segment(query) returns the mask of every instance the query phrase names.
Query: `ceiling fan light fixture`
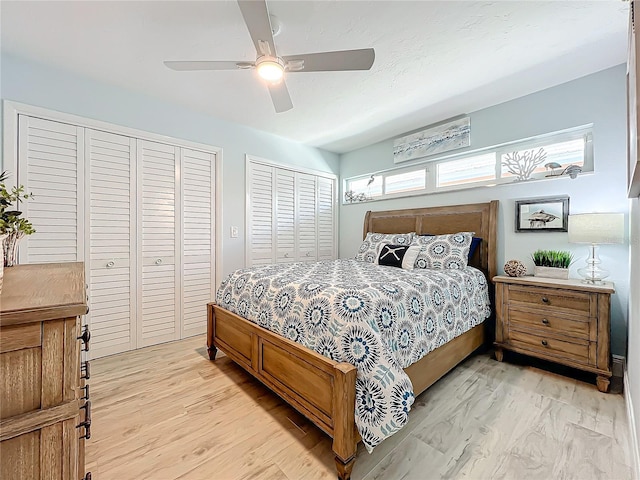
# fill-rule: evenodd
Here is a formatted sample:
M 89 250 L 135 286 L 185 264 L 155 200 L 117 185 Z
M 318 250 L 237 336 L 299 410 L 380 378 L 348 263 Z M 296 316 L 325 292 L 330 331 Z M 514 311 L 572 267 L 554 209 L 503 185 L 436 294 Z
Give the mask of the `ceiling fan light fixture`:
M 262 56 L 256 62 L 256 68 L 260 77 L 271 83 L 277 83 L 281 81 L 283 77 L 285 68 L 284 63 L 282 60 L 276 57 L 268 56 Z

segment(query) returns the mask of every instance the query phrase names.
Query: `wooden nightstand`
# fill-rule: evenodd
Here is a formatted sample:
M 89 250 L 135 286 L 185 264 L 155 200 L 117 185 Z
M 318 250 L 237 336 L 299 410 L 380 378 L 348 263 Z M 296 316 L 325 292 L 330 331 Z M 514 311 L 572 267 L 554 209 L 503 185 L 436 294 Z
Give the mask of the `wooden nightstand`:
M 608 391 L 611 376 L 610 333 L 610 295 L 615 292 L 613 284 L 606 282 L 602 285 L 586 285 L 575 279 L 565 280 L 549 279 L 538 277 L 519 277 L 497 276 L 492 279 L 496 285 L 496 359 L 502 362 L 504 349 L 533 356 L 597 374 L 597 389 L 603 392 Z

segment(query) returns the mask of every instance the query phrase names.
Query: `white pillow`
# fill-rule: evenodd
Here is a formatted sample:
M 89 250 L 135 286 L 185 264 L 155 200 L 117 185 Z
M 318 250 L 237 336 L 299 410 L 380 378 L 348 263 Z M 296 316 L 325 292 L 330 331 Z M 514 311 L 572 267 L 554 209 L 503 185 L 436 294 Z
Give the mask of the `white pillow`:
M 379 244 L 378 253 L 375 262 L 376 264 L 390 266 L 407 270 L 413 270 L 416 259 L 421 250 L 419 246 L 413 245 L 412 246 L 387 244 Z

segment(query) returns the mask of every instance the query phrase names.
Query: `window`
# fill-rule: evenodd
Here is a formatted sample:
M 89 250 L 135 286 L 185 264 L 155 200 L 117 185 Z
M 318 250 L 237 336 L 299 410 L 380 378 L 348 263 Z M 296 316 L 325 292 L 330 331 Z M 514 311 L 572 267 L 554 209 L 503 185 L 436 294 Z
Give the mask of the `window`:
M 411 167 L 395 168 L 380 172 L 345 179 L 343 203 L 351 203 L 406 196 L 431 193 L 439 191 L 469 188 L 484 185 L 492 185 L 565 176 L 573 178 L 580 173 L 593 171 L 592 125 L 588 125 L 505 144 L 419 162 Z
M 385 194 L 392 194 L 404 192 L 409 192 L 417 190 L 425 190 L 426 174 L 426 170 L 424 169 L 417 170 L 393 175 L 386 176 L 385 181 Z

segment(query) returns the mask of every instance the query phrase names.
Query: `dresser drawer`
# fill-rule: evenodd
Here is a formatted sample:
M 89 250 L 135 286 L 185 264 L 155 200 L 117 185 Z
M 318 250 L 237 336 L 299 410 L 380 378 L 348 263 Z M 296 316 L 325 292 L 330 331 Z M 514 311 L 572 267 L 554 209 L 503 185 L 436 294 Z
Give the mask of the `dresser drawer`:
M 508 318 L 509 328 L 523 329 L 537 329 L 539 334 L 545 335 L 545 332 L 550 332 L 557 335 L 573 337 L 584 340 L 596 340 L 595 335 L 595 329 L 592 329 L 592 322 L 596 320 L 586 316 L 558 315 L 548 311 L 544 311 L 540 309 L 534 310 L 526 310 L 510 307 L 508 310 Z M 594 337 L 590 338 L 592 332 Z
M 536 334 L 522 332 L 515 330 L 509 330 L 509 344 L 515 347 L 537 352 L 541 357 L 550 359 L 554 356 L 568 359 L 585 364 L 589 364 L 589 357 L 590 343 L 587 341 L 582 341 L 576 340 L 576 343 Z
M 589 314 L 591 310 L 591 298 L 590 294 L 582 292 L 557 290 L 548 288 L 514 285 L 510 285 L 508 292 L 508 302 L 509 306 L 516 304 L 524 305 L 539 308 L 548 308 L 553 310 L 562 309 L 573 312 Z

